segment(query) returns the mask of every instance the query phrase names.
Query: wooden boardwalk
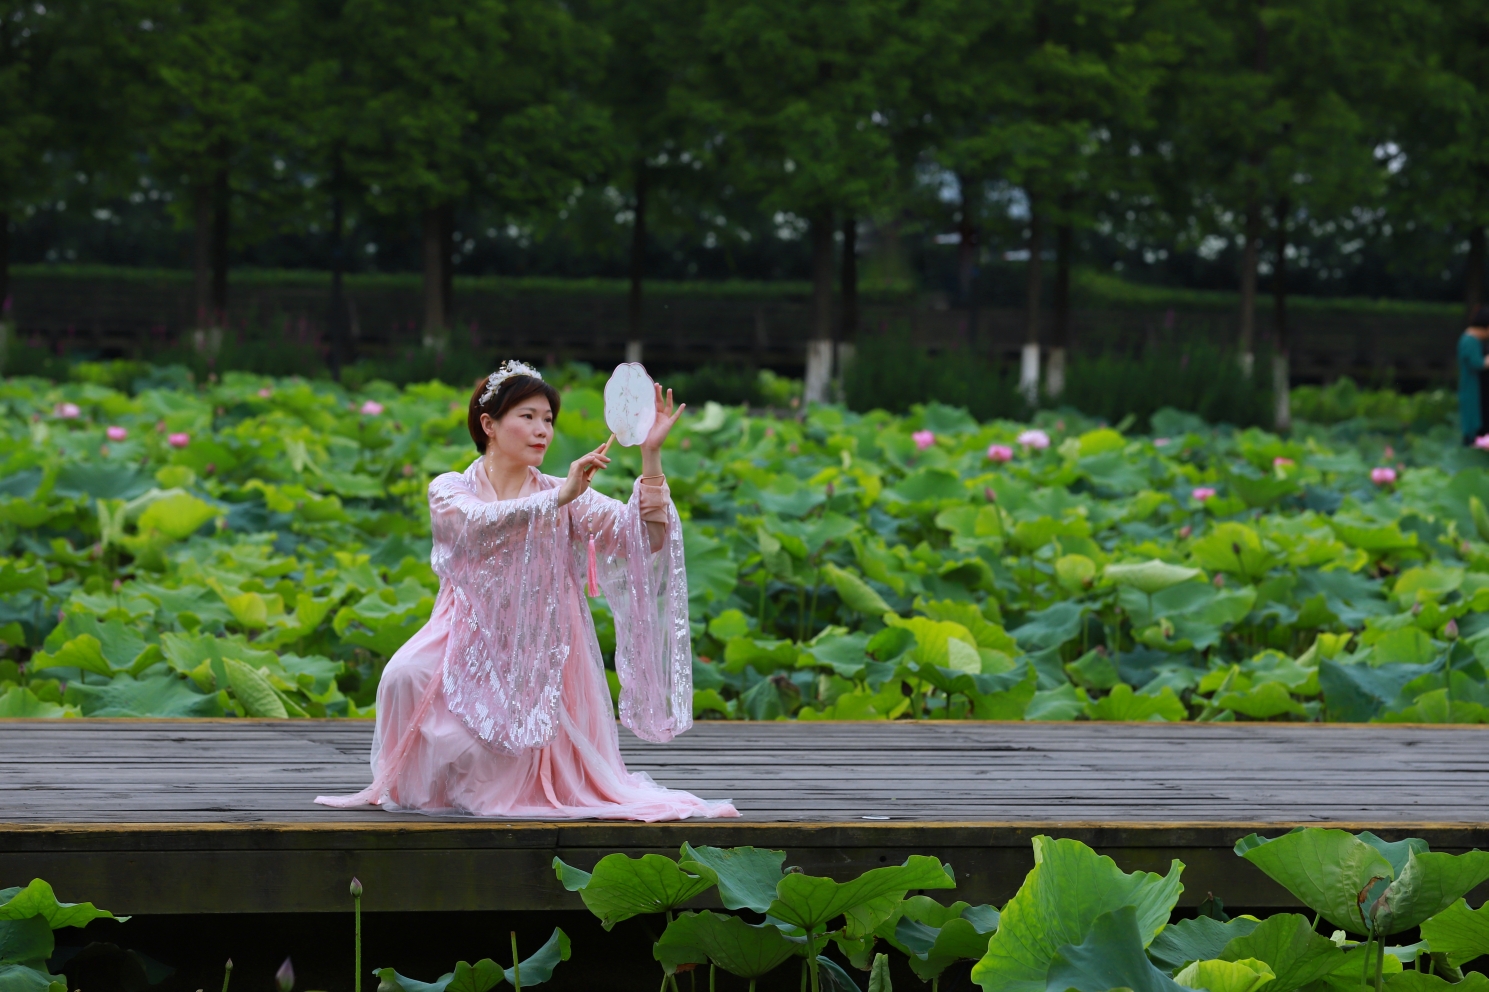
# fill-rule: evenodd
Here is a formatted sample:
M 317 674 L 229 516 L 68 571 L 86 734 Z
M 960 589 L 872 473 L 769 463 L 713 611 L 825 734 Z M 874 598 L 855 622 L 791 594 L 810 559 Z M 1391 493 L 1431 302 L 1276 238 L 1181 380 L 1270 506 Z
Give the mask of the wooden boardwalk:
M 1489 848 L 1489 728 L 1262 724 L 938 723 L 702 723 L 671 745 L 647 745 L 622 732 L 628 765 L 665 785 L 736 802 L 742 819 L 659 824 L 493 820 L 324 808 L 311 803 L 315 794 L 355 792 L 369 780 L 370 723 L 352 721 L 63 721 L 0 721 L 0 887 L 48 877 L 64 898 L 87 898 L 125 913 L 342 911 L 347 881 L 354 873 L 366 883 L 368 910 L 571 909 L 577 900 L 555 884 L 549 865 L 554 855 L 587 867 L 610 850 L 673 852 L 682 842 L 786 848 L 789 863 L 842 877 L 916 853 L 936 854 L 957 867 L 962 899 L 1003 901 L 1032 864 L 1028 839 L 1039 833 L 1077 837 L 1115 858 L 1124 869 L 1165 870 L 1171 857 L 1185 861 L 1186 903 L 1214 892 L 1232 906 L 1287 906 L 1290 898 L 1230 851 L 1235 839 L 1253 830 L 1275 833 L 1302 822 L 1425 837 L 1438 849 Z

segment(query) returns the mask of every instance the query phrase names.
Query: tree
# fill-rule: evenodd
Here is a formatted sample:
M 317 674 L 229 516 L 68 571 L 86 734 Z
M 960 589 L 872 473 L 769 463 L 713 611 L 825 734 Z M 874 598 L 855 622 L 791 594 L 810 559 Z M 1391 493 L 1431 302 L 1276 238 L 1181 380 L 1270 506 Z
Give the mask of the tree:
M 358 42 L 346 65 L 351 85 L 364 94 L 345 146 L 345 168 L 378 210 L 421 217 L 425 344 L 442 349 L 452 314 L 452 237 L 456 205 L 481 200 L 509 212 L 556 209 L 582 179 L 602 167 L 608 154 L 603 115 L 581 93 L 603 57 L 603 36 L 575 19 L 559 0 L 402 3 L 395 0 L 347 0 L 343 15 L 348 36 Z
M 590 14 L 593 20 L 604 27 L 609 40 L 608 57 L 599 96 L 610 115 L 618 182 L 630 190 L 629 304 L 627 360 L 639 360 L 645 338 L 643 298 L 649 219 L 669 189 L 696 187 L 698 174 L 711 161 L 711 135 L 695 115 L 689 87 L 697 84 L 698 38 L 703 10 L 702 0 L 605 0 Z
M 1360 66 L 1369 64 L 1369 38 L 1349 27 L 1361 20 L 1359 10 L 1336 0 L 1233 0 L 1192 9 L 1185 39 L 1193 48 L 1184 70 L 1174 79 L 1181 97 L 1173 128 L 1175 172 L 1185 174 L 1193 212 L 1209 230 L 1239 231 L 1242 242 L 1239 352 L 1243 370 L 1250 375 L 1255 347 L 1254 311 L 1264 234 L 1270 225 L 1274 245 L 1271 261 L 1275 332 L 1272 377 L 1277 428 L 1288 429 L 1289 340 L 1286 304 L 1290 227 L 1373 198 L 1380 179 L 1357 104 Z
M 761 192 L 764 207 L 806 220 L 812 260 L 812 338 L 808 344 L 805 392 L 807 401 L 825 400 L 836 362 L 838 325 L 833 318 L 834 253 L 839 224 L 865 214 L 894 191 L 897 174 L 889 117 L 903 104 L 903 69 L 916 53 L 899 38 L 898 27 L 910 11 L 901 0 L 851 0 L 835 5 L 805 4 L 784 0 L 710 1 L 704 19 L 703 40 L 711 66 L 705 113 L 727 137 L 726 153 L 741 181 Z

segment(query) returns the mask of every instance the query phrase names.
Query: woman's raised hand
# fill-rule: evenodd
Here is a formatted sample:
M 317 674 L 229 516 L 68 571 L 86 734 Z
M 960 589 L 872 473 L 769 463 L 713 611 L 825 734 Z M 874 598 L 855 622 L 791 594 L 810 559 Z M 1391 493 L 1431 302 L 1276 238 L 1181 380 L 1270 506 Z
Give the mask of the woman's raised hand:
M 613 434 L 604 444 L 571 463 L 567 477 L 559 492 L 558 505 L 562 506 L 583 494 L 590 486 L 594 473 L 608 466 L 610 459 L 607 453 L 609 447 L 616 440 Z
M 672 390 L 668 389 L 664 399 L 662 386 L 654 383 L 656 410 L 656 417 L 647 437 L 640 445 L 644 453 L 648 451 L 656 452 L 660 450 L 672 427 L 683 414 L 687 404 L 678 405 L 674 411 Z

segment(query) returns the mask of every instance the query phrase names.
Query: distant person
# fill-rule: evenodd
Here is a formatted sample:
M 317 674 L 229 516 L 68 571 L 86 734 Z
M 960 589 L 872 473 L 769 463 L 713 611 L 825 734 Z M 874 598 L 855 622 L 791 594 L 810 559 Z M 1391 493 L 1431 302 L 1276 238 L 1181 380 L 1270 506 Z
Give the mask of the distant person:
M 1489 384 L 1486 380 L 1486 372 L 1489 368 L 1489 359 L 1485 353 L 1485 343 L 1489 338 L 1489 307 L 1479 307 L 1472 316 L 1468 326 L 1459 341 L 1457 351 L 1459 374 L 1458 394 L 1459 400 L 1460 426 L 1464 445 L 1472 445 L 1479 436 L 1489 431 L 1489 410 L 1485 409 L 1489 401 Z

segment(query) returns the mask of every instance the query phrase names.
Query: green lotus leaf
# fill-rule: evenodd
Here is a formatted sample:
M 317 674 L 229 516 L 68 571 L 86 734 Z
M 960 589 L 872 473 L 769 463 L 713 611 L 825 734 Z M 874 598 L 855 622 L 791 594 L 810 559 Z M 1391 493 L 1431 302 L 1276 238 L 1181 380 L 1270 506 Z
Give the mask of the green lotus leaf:
M 17 718 L 58 718 L 70 715 L 76 715 L 76 712 L 58 704 L 43 700 L 34 693 L 29 688 L 12 684 L 0 698 L 0 718 L 10 719 Z
M 600 860 L 588 878 L 556 857 L 553 863 L 560 879 L 570 891 L 578 890 L 585 904 L 608 931 L 617 923 L 634 916 L 673 910 L 717 884 L 717 876 L 711 868 L 696 862 L 679 863 L 661 855 L 650 854 L 634 859 L 616 852 Z
M 812 931 L 820 931 L 826 923 L 856 906 L 892 893 L 902 894 L 910 889 L 936 889 L 953 888 L 956 884 L 949 868 L 934 857 L 911 855 L 903 865 L 871 869 L 850 882 L 840 883 L 830 879 L 800 874 L 788 874 L 778 882 L 776 898 L 767 909 L 768 915 L 777 920 Z
M 1456 967 L 1485 954 L 1489 954 L 1489 902 L 1477 910 L 1470 910 L 1465 899 L 1459 899 L 1447 908 L 1421 923 L 1421 938 L 1427 941 L 1433 952 L 1447 955 L 1449 963 Z
M 1216 956 L 1224 960 L 1257 959 L 1266 962 L 1274 974 L 1274 980 L 1268 986 L 1268 992 L 1293 992 L 1334 971 L 1341 963 L 1345 952 L 1330 940 L 1315 932 L 1311 920 L 1300 914 L 1277 914 L 1254 926 L 1250 933 L 1233 938 Z
M 1489 877 L 1489 852 L 1474 850 L 1458 856 L 1437 852 L 1419 853 L 1413 849 L 1399 873 L 1370 908 L 1376 934 L 1390 935 L 1415 927 L 1444 910 Z
M 1181 986 L 1151 963 L 1144 951 L 1144 935 L 1140 928 L 1136 906 L 1127 905 L 1099 915 L 1091 923 L 1085 939 L 1079 944 L 1065 944 L 1055 951 L 1050 961 L 1044 986 L 1047 992 L 1107 992 L 1114 989 L 1129 989 L 1133 992 L 1178 992 Z M 1226 988 L 1214 992 L 1233 992 Z
M 715 872 L 721 901 L 726 909 L 737 910 L 745 907 L 764 914 L 775 897 L 777 884 L 781 879 L 785 852 L 760 849 L 750 846 L 725 849 L 707 846 L 696 847 L 684 842 L 679 855 L 681 861 L 703 864 Z
M 20 920 L 40 916 L 52 930 L 68 927 L 82 927 L 93 920 L 103 918 L 125 920 L 129 917 L 116 917 L 111 912 L 97 908 L 91 902 L 65 903 L 58 901 L 50 884 L 41 879 L 34 879 L 26 886 L 0 889 L 0 920 Z
M 1127 906 L 1135 907 L 1139 953 L 1167 921 L 1183 889 L 1180 878 L 1184 865 L 1175 859 L 1167 876 L 1144 872 L 1123 873 L 1109 857 L 1100 856 L 1079 841 L 1038 836 L 1033 841 L 1036 863 L 1017 893 L 1002 910 L 998 929 L 989 942 L 987 953 L 973 968 L 972 977 L 987 992 L 1037 992 L 1044 989 L 1050 964 L 1059 948 L 1084 941 L 1096 917 Z
M 1258 581 L 1279 563 L 1276 557 L 1265 549 L 1256 530 L 1248 525 L 1232 522 L 1224 522 L 1217 525 L 1202 537 L 1194 541 L 1190 548 L 1193 558 L 1200 566 L 1213 572 L 1225 572 L 1242 577 L 1250 581 Z
M 508 968 L 503 969 L 503 976 L 508 983 L 516 987 L 517 983 L 516 979 L 520 977 L 522 988 L 548 982 L 559 963 L 569 960 L 571 955 L 570 940 L 562 929 L 556 927 L 543 946 L 527 958 L 520 961 L 520 976 L 517 973 L 518 969 Z
M 1248 958 L 1233 961 L 1209 960 L 1193 962 L 1174 976 L 1175 983 L 1189 988 L 1205 989 L 1209 992 L 1253 992 L 1273 982 L 1275 976 L 1266 962 Z
M 1258 926 L 1257 920 L 1241 917 L 1224 922 L 1204 916 L 1169 924 L 1161 930 L 1148 947 L 1149 957 L 1158 965 L 1172 972 L 1191 962 L 1218 958 L 1231 940 L 1250 933 Z
M 803 952 L 805 938 L 789 937 L 778 927 L 770 923 L 751 925 L 741 918 L 705 911 L 680 913 L 669 925 L 653 949 L 654 957 L 671 971 L 680 964 L 712 962 L 729 973 L 747 979 L 754 979 L 774 969 L 793 956 Z
M 1340 829 L 1300 828 L 1276 838 L 1266 839 L 1252 833 L 1236 843 L 1235 852 L 1252 863 L 1335 926 L 1356 934 L 1364 934 L 1369 926 L 1361 915 L 1358 899 L 1360 893 L 1378 880 L 1390 880 L 1395 876 L 1392 864 L 1380 851 L 1353 835 Z
M 171 674 L 155 675 L 141 680 L 122 673 L 106 685 L 75 683 L 69 684 L 64 698 L 66 702 L 78 705 L 84 716 L 97 717 L 217 717 L 222 715 L 222 709 L 216 693 L 205 694 L 197 690 L 192 682 Z
M 832 563 L 826 563 L 822 570 L 823 576 L 836 591 L 844 604 L 854 611 L 870 616 L 879 617 L 892 611 L 890 607 L 879 594 L 860 577 Z
M 1451 982 L 1437 975 L 1413 970 L 1387 976 L 1383 982 L 1386 992 L 1489 992 L 1489 976 L 1476 972 L 1467 972 L 1459 982 Z
M 249 717 L 287 718 L 288 714 L 284 702 L 262 670 L 235 658 L 224 658 L 223 662 L 227 676 L 227 682 L 234 696 Z
M 991 935 L 997 928 L 999 918 L 997 911 L 988 906 L 972 907 L 960 902 L 944 908 L 927 897 L 918 896 L 904 901 L 905 908 L 894 929 L 892 943 L 907 954 L 911 968 L 921 980 L 932 981 L 948 967 L 960 960 L 978 961 L 986 952 Z M 924 904 L 929 904 L 935 911 L 927 912 Z
M 881 953 L 875 955 L 870 972 L 870 977 L 868 985 L 868 992 L 892 992 L 892 984 L 889 965 L 889 959 L 887 955 Z
M 141 514 L 138 520 L 138 530 L 141 535 L 157 532 L 173 540 L 180 540 L 189 536 L 218 515 L 218 509 L 187 493 L 175 493 L 152 502 Z
M 1086 608 L 1080 603 L 1072 601 L 1063 601 L 1029 614 L 1025 624 L 1010 632 L 1019 645 L 1031 650 L 1050 648 L 1062 645 L 1078 636 Z
M 1164 686 L 1158 694 L 1138 694 L 1128 685 L 1118 682 L 1106 697 L 1086 704 L 1085 713 L 1089 719 L 1101 721 L 1183 721 L 1188 715 L 1188 711 L 1169 686 Z
M 44 969 L 20 964 L 0 964 L 0 992 L 67 992 L 66 977 L 49 975 Z
M 1193 580 L 1203 574 L 1199 569 L 1171 564 L 1157 559 L 1141 563 L 1121 564 L 1108 564 L 1103 573 L 1105 578 L 1115 584 L 1130 586 L 1147 595 L 1152 595 L 1177 584 Z
M 23 919 L 0 919 L 0 966 L 18 964 L 44 969 L 47 960 L 52 956 L 55 944 L 51 928 L 43 916 L 35 916 Z

